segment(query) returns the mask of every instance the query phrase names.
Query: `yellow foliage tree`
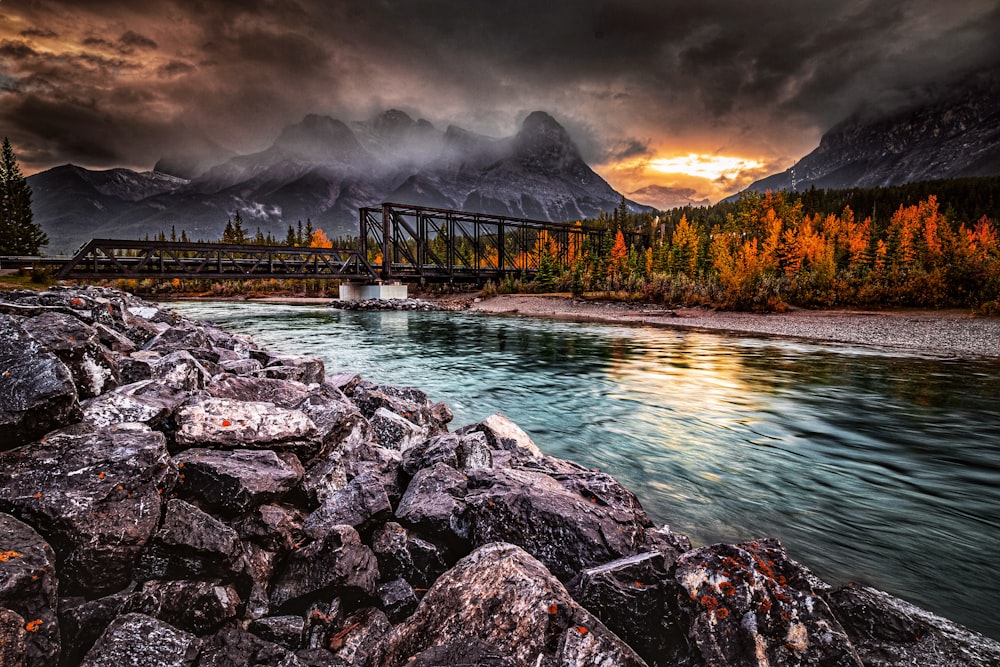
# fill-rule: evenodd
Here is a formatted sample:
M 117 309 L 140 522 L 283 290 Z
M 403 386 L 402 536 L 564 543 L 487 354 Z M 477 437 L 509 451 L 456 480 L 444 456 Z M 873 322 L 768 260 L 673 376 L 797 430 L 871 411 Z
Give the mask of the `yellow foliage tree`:
M 318 228 L 312 233 L 309 245 L 310 247 L 319 248 L 332 248 L 333 246 L 332 242 L 323 231 L 322 229 Z

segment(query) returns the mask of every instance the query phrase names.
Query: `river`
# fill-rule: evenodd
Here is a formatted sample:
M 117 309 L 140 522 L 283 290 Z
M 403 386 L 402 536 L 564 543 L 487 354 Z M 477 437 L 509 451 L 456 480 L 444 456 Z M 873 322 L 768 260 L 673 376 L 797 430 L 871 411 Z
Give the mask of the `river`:
M 212 321 L 231 331 L 251 334 L 258 343 L 285 352 L 323 357 L 328 372 L 355 371 L 372 382 L 416 386 L 453 407 L 456 427 L 502 411 L 528 432 L 544 452 L 611 473 L 637 495 L 652 518 L 700 544 L 778 536 L 794 557 L 832 584 L 852 580 L 871 584 L 1000 640 L 1000 476 L 1000 362 L 956 361 L 853 346 L 676 330 L 455 313 L 345 312 L 316 307 L 230 302 L 185 302 L 167 304 L 189 317 Z

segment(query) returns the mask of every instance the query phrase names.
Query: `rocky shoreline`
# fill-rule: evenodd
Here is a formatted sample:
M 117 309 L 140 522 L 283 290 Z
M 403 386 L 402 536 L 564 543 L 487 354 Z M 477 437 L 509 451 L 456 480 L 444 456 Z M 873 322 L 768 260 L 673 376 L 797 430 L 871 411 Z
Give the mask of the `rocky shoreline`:
M 829 586 L 792 558 L 775 539 L 692 548 L 688 539 L 650 521 L 634 495 L 608 475 L 543 455 L 529 436 L 501 414 L 451 431 L 451 410 L 415 388 L 375 385 L 353 374 L 328 376 L 320 359 L 277 354 L 208 324 L 192 322 L 127 294 L 100 288 L 0 294 L 0 665 L 302 666 L 511 665 L 862 665 L 983 666 L 1000 664 L 1000 644 L 865 585 Z

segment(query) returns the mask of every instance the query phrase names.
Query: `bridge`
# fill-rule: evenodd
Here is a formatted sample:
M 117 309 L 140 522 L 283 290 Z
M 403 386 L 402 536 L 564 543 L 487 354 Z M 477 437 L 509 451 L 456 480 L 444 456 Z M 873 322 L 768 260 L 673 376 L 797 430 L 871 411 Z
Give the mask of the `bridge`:
M 609 230 L 599 227 L 392 203 L 359 209 L 359 239 L 356 247 L 322 248 L 104 239 L 92 239 L 70 259 L 39 258 L 40 262 L 60 266 L 59 279 L 179 278 L 184 279 L 301 279 L 332 278 L 346 281 L 457 282 L 482 282 L 501 279 L 508 275 L 536 274 L 546 257 L 556 265 L 566 267 L 587 248 L 596 249 L 607 245 Z M 642 233 L 626 232 L 626 245 L 645 247 L 649 239 Z

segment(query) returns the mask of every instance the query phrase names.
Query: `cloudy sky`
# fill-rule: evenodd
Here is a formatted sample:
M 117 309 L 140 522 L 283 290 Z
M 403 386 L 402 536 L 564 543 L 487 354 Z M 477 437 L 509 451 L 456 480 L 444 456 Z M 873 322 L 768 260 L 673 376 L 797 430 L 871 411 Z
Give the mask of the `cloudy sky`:
M 716 199 L 788 166 L 815 147 L 822 133 L 860 107 L 881 108 L 911 103 L 919 91 L 1000 62 L 1000 4 L 994 0 L 710 0 L 552 1 L 388 0 L 158 0 L 0 0 L 0 135 L 9 136 L 27 174 L 68 162 L 94 168 L 122 166 L 148 170 L 161 155 L 213 141 L 239 153 L 265 148 L 285 126 L 310 113 L 328 114 L 346 121 L 365 119 L 386 108 L 399 108 L 443 127 L 452 124 L 494 136 L 510 136 L 530 110 L 545 109 L 566 126 L 590 163 L 619 190 L 629 192 L 651 185 L 690 189 L 693 196 Z

